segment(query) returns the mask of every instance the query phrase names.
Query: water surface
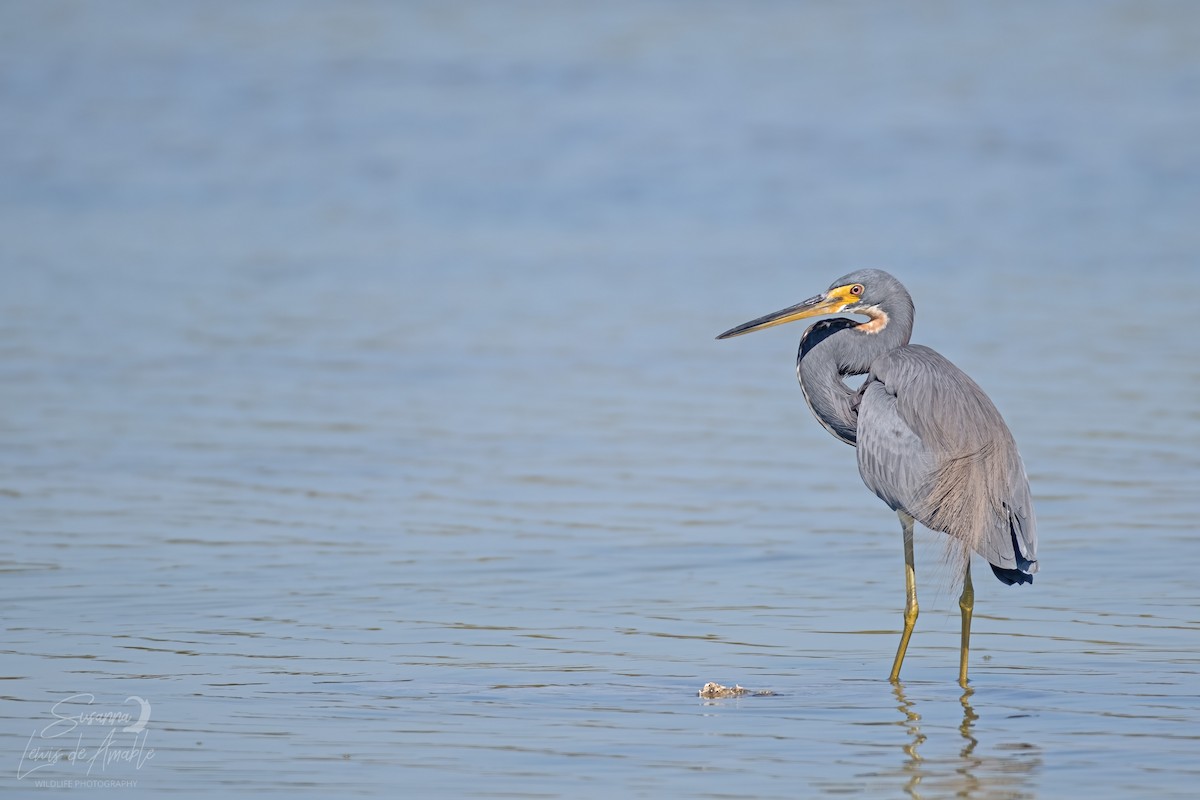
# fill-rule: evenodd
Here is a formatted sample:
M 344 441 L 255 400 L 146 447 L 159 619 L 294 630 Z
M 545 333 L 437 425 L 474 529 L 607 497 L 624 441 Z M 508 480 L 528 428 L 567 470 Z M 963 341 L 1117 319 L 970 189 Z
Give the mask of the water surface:
M 0 9 L 0 552 L 4 616 L 0 758 L 10 795 L 78 787 L 158 795 L 467 796 L 795 797 L 834 794 L 985 798 L 1190 796 L 1200 775 L 1200 592 L 1195 581 L 1200 372 L 1188 319 L 1200 286 L 1200 48 L 1196 7 L 1182 2 L 1047 3 L 1037 7 L 669 3 L 563 4 L 217 3 L 197 7 L 41 2 Z M 718 331 L 811 295 L 862 265 L 891 269 L 917 298 L 916 335 L 974 375 L 1009 420 L 1030 472 L 1042 537 L 1037 583 L 1004 588 L 979 564 L 970 694 L 957 688 L 957 587 L 934 534 L 917 538 L 921 616 L 899 687 L 886 682 L 904 605 L 900 525 L 859 480 L 852 453 L 811 420 L 792 372 L 798 325 L 716 343 Z M 695 692 L 708 680 L 773 691 L 770 696 L 704 701 Z

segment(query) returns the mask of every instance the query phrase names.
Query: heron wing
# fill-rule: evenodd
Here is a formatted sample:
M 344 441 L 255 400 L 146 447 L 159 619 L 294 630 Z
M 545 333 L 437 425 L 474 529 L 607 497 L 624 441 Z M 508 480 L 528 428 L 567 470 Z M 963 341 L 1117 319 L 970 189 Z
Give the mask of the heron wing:
M 1027 478 L 1015 442 L 1001 415 L 980 387 L 947 359 L 928 347 L 912 345 L 895 349 L 873 363 L 859 411 L 858 439 L 860 471 L 867 485 L 894 508 L 902 509 L 931 529 L 946 532 L 986 558 L 1003 581 L 1026 580 L 1036 569 L 1036 528 Z
M 872 378 L 864 385 L 858 411 L 857 454 L 860 473 L 867 487 L 892 508 L 918 518 L 923 493 L 933 466 L 932 453 L 900 412 L 896 394 L 883 382 Z

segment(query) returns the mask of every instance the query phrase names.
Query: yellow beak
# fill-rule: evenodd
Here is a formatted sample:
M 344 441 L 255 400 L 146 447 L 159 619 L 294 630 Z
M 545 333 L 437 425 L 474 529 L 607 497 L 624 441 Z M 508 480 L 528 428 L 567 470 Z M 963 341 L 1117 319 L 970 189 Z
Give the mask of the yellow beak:
M 717 340 L 729 338 L 798 320 L 818 316 L 839 313 L 857 301 L 857 297 L 849 293 L 849 287 L 838 287 L 823 294 L 815 296 L 795 305 L 739 325 L 717 336 Z

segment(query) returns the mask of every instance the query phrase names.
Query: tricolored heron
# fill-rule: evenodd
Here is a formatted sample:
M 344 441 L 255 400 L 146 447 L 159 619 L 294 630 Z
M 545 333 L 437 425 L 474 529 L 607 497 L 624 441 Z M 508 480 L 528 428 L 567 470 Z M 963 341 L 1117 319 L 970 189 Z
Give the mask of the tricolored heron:
M 990 399 L 964 372 L 931 348 L 909 344 L 915 311 L 910 294 L 896 278 L 881 270 L 859 270 L 838 279 L 825 292 L 793 306 L 737 326 L 716 337 L 724 339 L 800 319 L 846 312 L 869 318 L 863 323 L 842 316 L 818 321 L 803 333 L 796 362 L 799 381 L 809 408 L 820 423 L 837 439 L 856 447 L 860 474 L 868 488 L 897 512 L 902 526 L 906 577 L 905 623 L 889 679 L 896 683 L 918 614 L 913 551 L 914 519 L 932 530 L 947 533 L 960 550 L 964 580 L 959 602 L 962 618 L 959 683 L 966 687 L 970 628 L 974 597 L 969 565 L 972 550 L 985 558 L 999 580 L 1008 585 L 1031 582 L 1038 568 L 1036 526 L 1027 477 L 1012 434 Z M 847 387 L 844 377 L 867 375 L 860 389 Z

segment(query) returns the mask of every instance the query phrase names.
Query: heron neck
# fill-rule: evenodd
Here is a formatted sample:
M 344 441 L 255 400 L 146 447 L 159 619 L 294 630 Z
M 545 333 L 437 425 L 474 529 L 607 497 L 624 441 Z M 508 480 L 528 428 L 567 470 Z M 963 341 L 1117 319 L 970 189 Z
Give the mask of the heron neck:
M 808 329 L 801 340 L 797 361 L 797 374 L 807 403 L 814 416 L 833 436 L 848 444 L 856 445 L 857 411 L 857 393 L 843 382 L 844 377 L 866 374 L 875 360 L 883 354 L 907 343 L 911 334 L 912 312 L 905 313 L 887 314 L 881 326 L 877 318 L 864 325 L 846 318 L 834 318 L 819 321 Z

